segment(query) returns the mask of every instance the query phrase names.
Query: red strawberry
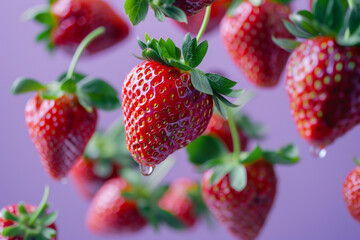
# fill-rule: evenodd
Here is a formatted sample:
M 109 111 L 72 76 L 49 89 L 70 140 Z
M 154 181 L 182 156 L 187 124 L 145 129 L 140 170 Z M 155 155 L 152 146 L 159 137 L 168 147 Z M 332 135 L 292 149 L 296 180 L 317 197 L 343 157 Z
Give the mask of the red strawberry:
M 182 72 L 178 69 L 164 65 L 151 61 L 145 61 L 134 68 L 127 76 L 123 86 L 122 95 L 123 109 L 125 120 L 125 126 L 127 137 L 127 144 L 134 159 L 140 164 L 151 166 L 161 163 L 169 155 L 175 151 L 186 146 L 204 132 L 212 115 L 213 105 L 211 96 L 205 94 L 198 91 L 193 87 L 190 74 L 186 72 Z
M 209 21 L 207 26 L 205 32 L 209 32 L 219 26 L 221 20 L 225 14 L 228 7 L 231 2 L 231 0 L 219 0 L 214 2 L 211 6 L 211 12 Z M 177 24 L 187 32 L 189 32 L 192 34 L 197 34 L 202 24 L 205 15 L 206 9 L 203 9 L 202 11 L 193 16 L 188 17 L 188 23 L 178 22 L 180 21 L 173 21 Z
M 46 40 L 51 48 L 62 48 L 68 52 L 74 53 L 81 41 L 91 32 L 97 28 L 103 26 L 106 30 L 104 35 L 95 40 L 86 48 L 86 52 L 90 54 L 99 52 L 114 45 L 124 39 L 129 34 L 129 28 L 123 20 L 113 9 L 109 4 L 102 0 L 54 0 L 48 12 L 43 12 L 37 13 L 34 17 L 35 20 L 43 19 L 39 22 L 47 25 L 47 30 L 39 35 L 38 40 Z M 39 18 L 40 15 L 49 17 L 44 22 L 44 18 Z
M 348 209 L 350 213 L 354 218 L 355 219 L 360 222 L 360 201 L 359 203 L 360 195 L 360 166 L 358 166 L 350 172 L 346 178 L 343 187 L 343 195 Z
M 198 184 L 192 180 L 183 178 L 185 179 L 179 179 L 171 183 L 170 187 L 167 191 L 158 202 L 159 207 L 167 211 L 182 221 L 188 228 L 194 226 L 197 220 L 196 207 L 192 198 L 191 200 L 190 194 L 198 189 Z
M 113 163 L 109 163 L 111 169 L 108 175 L 102 176 L 95 172 L 95 169 L 97 160 L 93 159 L 88 159 L 85 157 L 81 157 L 74 166 L 71 171 L 71 176 L 79 192 L 85 197 L 91 199 L 106 181 L 112 178 L 119 176 L 120 166 Z
M 135 201 L 127 199 L 122 196 L 122 192 L 130 191 L 132 187 L 124 178 L 113 178 L 104 184 L 96 194 L 91 204 L 86 218 L 86 222 L 89 229 L 95 233 L 101 234 L 130 233 L 139 231 L 145 227 L 147 222 L 146 221 L 139 212 Z
M 46 100 L 37 95 L 36 97 L 29 100 L 25 109 L 25 115 L 26 123 L 28 127 L 30 135 L 35 146 L 41 157 L 42 163 L 46 170 L 53 178 L 58 179 L 65 177 L 67 173 L 75 163 L 78 158 L 82 156 L 86 146 L 96 128 L 97 118 L 97 113 L 95 109 L 90 113 L 82 107 L 74 95 L 65 95 L 55 100 Z
M 216 137 L 217 137 L 223 141 L 227 148 L 230 152 L 233 152 L 233 145 L 231 132 L 228 121 L 225 119 L 219 114 L 218 113 L 214 113 L 212 117 L 204 134 L 210 135 Z M 248 137 L 244 134 L 240 127 L 237 127 L 237 129 L 242 150 L 246 150 L 247 148 L 248 141 Z
M 214 0 L 175 0 L 174 5 L 184 11 L 187 16 L 192 16 L 196 14 L 209 5 L 216 1 Z
M 272 165 L 264 160 L 260 160 L 256 162 L 246 166 L 247 178 L 247 186 L 240 192 L 235 190 L 230 183 L 229 173 L 222 178 L 211 187 L 210 180 L 214 170 L 209 170 L 205 172 L 202 178 L 202 195 L 205 202 L 209 209 L 220 222 L 238 239 L 247 240 L 251 240 L 256 238 L 264 224 L 268 214 L 272 206 L 275 196 L 277 179 Z
M 6 206 L 0 212 L 0 240 L 23 240 L 26 234 L 27 238 L 25 239 L 33 239 L 56 240 L 57 238 L 56 227 L 54 222 L 58 214 L 55 212 L 51 214 L 46 214 L 46 210 L 48 207 L 46 202 L 48 197 L 48 188 L 42 201 L 38 207 L 34 205 L 20 203 Z
M 312 144 L 321 147 L 325 147 L 344 134 L 360 122 L 360 102 L 357 97 L 360 93 L 360 71 L 358 70 L 360 65 L 360 49 L 357 47 L 343 47 L 336 43 L 335 39 L 327 37 L 320 37 L 306 41 L 300 45 L 293 53 L 290 58 L 287 69 L 287 74 L 286 87 L 291 103 L 291 111 L 296 123 L 299 133 Z
M 272 36 L 291 38 L 292 36 L 286 29 L 282 23 L 282 19 L 287 19 L 290 12 L 289 6 L 271 1 L 267 0 L 262 2 L 258 7 L 247 1 L 243 1 L 236 10 L 233 16 L 225 16 L 220 26 L 221 35 L 226 49 L 236 64 L 250 81 L 256 85 L 264 87 L 270 87 L 275 85 L 279 82 L 280 76 L 285 66 L 289 54 L 284 50 L 275 45 L 272 40 Z
M 49 175 L 55 179 L 59 179 L 63 178 L 75 163 L 82 155 L 87 144 L 95 130 L 97 119 L 97 108 L 108 110 L 117 109 L 120 105 L 116 90 L 101 79 L 88 77 L 80 74 L 74 73 L 76 65 L 80 55 L 76 54 L 66 75 L 62 75 L 53 83 L 44 85 L 32 79 L 24 78 L 17 79 L 11 88 L 12 94 L 19 94 L 34 91 L 38 91 L 37 95 L 29 100 L 26 105 L 25 112 L 26 123 L 28 127 L 30 135 L 35 146 L 40 155 L 42 163 Z M 104 32 L 104 28 L 98 28 L 89 35 L 78 50 L 82 52 L 91 41 Z

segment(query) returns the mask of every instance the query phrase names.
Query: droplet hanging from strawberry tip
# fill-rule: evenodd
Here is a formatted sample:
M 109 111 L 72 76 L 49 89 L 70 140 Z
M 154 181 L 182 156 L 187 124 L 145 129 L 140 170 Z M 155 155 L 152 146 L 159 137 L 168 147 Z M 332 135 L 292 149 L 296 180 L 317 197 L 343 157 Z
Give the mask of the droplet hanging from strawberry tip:
M 66 185 L 68 184 L 68 178 L 66 177 L 64 177 L 60 180 L 61 184 Z
M 310 152 L 314 157 L 322 159 L 326 157 L 327 153 L 327 152 L 326 148 L 322 147 L 314 146 L 310 146 Z
M 141 164 L 139 165 L 141 173 L 144 176 L 150 176 L 153 172 L 155 168 L 155 166 L 149 166 Z

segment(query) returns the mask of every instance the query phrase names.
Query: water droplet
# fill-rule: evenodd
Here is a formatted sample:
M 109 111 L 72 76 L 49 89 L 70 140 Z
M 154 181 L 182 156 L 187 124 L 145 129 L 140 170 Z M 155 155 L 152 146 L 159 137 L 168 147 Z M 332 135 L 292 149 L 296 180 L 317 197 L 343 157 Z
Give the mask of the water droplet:
M 327 150 L 323 147 L 314 146 L 310 146 L 310 151 L 311 153 L 314 157 L 322 159 L 326 157 L 327 153 Z
M 140 164 L 140 170 L 142 175 L 146 176 L 150 176 L 153 172 L 155 168 L 155 166 L 151 166 Z
M 68 184 L 68 178 L 65 177 L 60 180 L 61 184 L 66 185 Z

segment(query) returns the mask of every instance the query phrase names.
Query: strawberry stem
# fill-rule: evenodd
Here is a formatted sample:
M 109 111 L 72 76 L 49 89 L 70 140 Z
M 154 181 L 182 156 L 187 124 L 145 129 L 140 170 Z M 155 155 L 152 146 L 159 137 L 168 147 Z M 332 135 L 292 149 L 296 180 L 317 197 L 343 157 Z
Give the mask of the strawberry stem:
M 237 160 L 239 158 L 241 150 L 241 144 L 239 140 L 239 136 L 237 131 L 237 127 L 235 122 L 231 111 L 229 107 L 226 107 L 226 108 L 228 115 L 228 121 L 231 132 L 233 145 L 233 155 L 235 160 Z
M 99 27 L 93 31 L 88 35 L 84 38 L 78 47 L 76 51 L 70 64 L 66 77 L 67 79 L 71 79 L 75 71 L 76 66 L 79 59 L 81 55 L 89 44 L 96 38 L 101 35 L 105 32 L 105 28 L 103 27 Z
M 200 42 L 200 40 L 206 29 L 207 25 L 208 24 L 211 12 L 211 5 L 206 8 L 206 10 L 205 15 L 200 29 L 198 33 L 196 38 L 198 43 Z
M 46 185 L 43 197 L 40 203 L 34 212 L 29 220 L 29 227 L 33 227 L 33 226 L 38 218 L 46 209 L 48 207 L 47 202 L 49 195 L 49 187 L 47 186 Z

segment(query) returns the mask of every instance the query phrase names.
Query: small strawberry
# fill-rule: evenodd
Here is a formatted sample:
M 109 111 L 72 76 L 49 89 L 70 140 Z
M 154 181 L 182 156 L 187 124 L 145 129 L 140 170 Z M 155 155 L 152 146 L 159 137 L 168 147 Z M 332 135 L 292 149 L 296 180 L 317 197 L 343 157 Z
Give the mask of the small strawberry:
M 168 17 L 180 22 L 187 23 L 187 16 L 192 16 L 198 13 L 208 6 L 215 2 L 215 0 L 174 0 L 170 1 L 166 0 L 145 0 L 141 1 L 125 0 L 124 6 L 126 13 L 134 26 L 145 20 L 148 12 L 149 6 L 154 10 L 155 17 L 160 21 L 165 21 L 165 18 Z M 220 0 L 223 1 L 230 1 L 228 0 Z
M 22 203 L 10 205 L 3 208 L 0 213 L 0 240 L 15 240 L 32 239 L 55 240 L 57 239 L 56 227 L 54 222 L 57 216 L 57 211 L 50 214 L 46 213 L 46 211 L 49 206 L 47 203 L 49 192 L 50 189 L 46 188 L 44 196 L 39 206 L 36 206 Z
M 175 151 L 186 146 L 204 132 L 212 115 L 213 107 L 213 98 L 220 111 L 224 112 L 223 103 L 234 106 L 221 95 L 233 96 L 236 92 L 231 89 L 236 83 L 217 74 L 205 74 L 196 68 L 201 62 L 207 52 L 207 41 L 198 44 L 197 38 L 192 40 L 189 33 L 185 38 L 182 46 L 184 59 L 181 61 L 181 52 L 170 39 L 157 41 L 146 36 L 146 44 L 139 40 L 139 45 L 143 49 L 142 57 L 145 61 L 136 66 L 127 76 L 123 85 L 122 93 L 123 107 L 128 148 L 134 159 L 143 166 L 153 167 L 164 160 Z M 151 172 L 143 171 L 146 175 L 151 174 Z
M 277 152 L 263 151 L 257 146 L 250 154 L 242 153 L 239 162 L 235 160 L 234 155 L 221 157 L 222 163 L 217 159 L 211 165 L 211 169 L 206 171 L 203 175 L 201 185 L 202 196 L 208 208 L 213 214 L 229 231 L 235 238 L 245 240 L 252 240 L 256 238 L 265 223 L 268 214 L 271 209 L 277 190 L 277 178 L 272 165 L 274 163 L 290 164 L 298 161 L 294 147 L 290 145 Z
M 105 34 L 92 42 L 86 49 L 86 53 L 91 54 L 99 52 L 116 44 L 126 38 L 129 32 L 129 27 L 124 21 L 113 9 L 109 4 L 102 0 L 49 0 L 49 7 L 44 11 L 38 11 L 35 13 L 31 11 L 32 15 L 30 17 L 42 24 L 47 28 L 37 36 L 37 41 L 46 41 L 49 49 L 57 48 L 61 48 L 70 53 L 73 54 L 80 43 L 90 32 L 101 26 L 105 28 Z
M 343 195 L 348 209 L 353 218 L 360 222 L 360 201 L 359 203 L 360 195 L 360 166 L 358 166 L 352 170 L 347 176 L 343 185 Z M 357 164 L 360 164 L 359 160 L 356 160 Z
M 211 12 L 208 24 L 205 31 L 207 33 L 218 27 L 221 21 L 221 20 L 225 14 L 227 9 L 232 1 L 233 0 L 216 0 L 211 6 Z M 183 29 L 187 32 L 189 32 L 192 34 L 197 34 L 202 25 L 206 10 L 207 9 L 203 9 L 202 11 L 193 16 L 189 16 L 188 18 L 188 22 L 186 23 L 175 21 L 174 22 Z
M 119 107 L 120 103 L 117 97 L 117 93 L 112 87 L 102 80 L 96 78 L 86 77 L 80 74 L 74 74 L 75 67 L 78 60 L 79 54 L 76 54 L 67 75 L 61 75 L 58 80 L 47 85 L 44 85 L 34 80 L 25 78 L 17 79 L 10 90 L 14 94 L 19 94 L 32 91 L 38 91 L 37 95 L 29 100 L 25 109 L 25 117 L 31 138 L 36 148 L 40 155 L 42 163 L 46 170 L 52 178 L 57 179 L 64 178 L 77 159 L 82 155 L 87 144 L 95 130 L 97 119 L 97 112 L 96 108 L 111 110 Z M 84 41 L 83 47 L 79 49 L 80 53 L 92 39 L 104 32 L 104 28 L 99 28 L 89 35 Z
M 290 58 L 287 66 L 286 83 L 286 89 L 290 98 L 291 111 L 300 135 L 316 147 L 323 148 L 330 144 L 351 129 L 360 122 L 360 102 L 357 97 L 360 92 L 360 73 L 359 69 L 360 63 L 360 33 L 355 31 L 355 22 L 359 22 L 360 18 L 356 11 L 360 8 L 358 3 L 346 13 L 343 2 L 339 0 L 331 0 L 326 5 L 326 11 L 323 11 L 324 5 L 322 1 L 315 1 L 313 5 L 314 14 L 308 11 L 293 14 L 291 18 L 296 25 L 285 21 L 286 27 L 299 37 L 308 39 L 301 44 L 297 41 L 282 39 L 274 39 L 279 45 L 291 50 L 295 49 Z M 343 21 L 335 21 L 333 13 L 338 15 Z M 351 17 L 345 19 L 345 15 Z
M 272 40 L 272 36 L 287 38 L 293 37 L 282 24 L 282 19 L 287 19 L 288 14 L 290 14 L 290 7 L 283 3 L 288 3 L 288 0 L 267 0 L 259 1 L 249 0 L 243 2 L 235 8 L 238 5 L 233 5 L 229 14 L 225 16 L 221 23 L 220 28 L 221 35 L 226 49 L 236 64 L 242 71 L 249 81 L 258 86 L 265 87 L 270 87 L 274 86 L 279 82 L 281 74 L 284 68 L 289 55 L 286 51 L 277 46 Z
M 104 183 L 108 180 L 119 176 L 121 167 L 131 166 L 134 162 L 126 148 L 119 147 L 126 144 L 124 125 L 121 120 L 113 125 L 104 133 L 95 133 L 86 147 L 84 155 L 79 159 L 70 172 L 72 179 L 79 192 L 86 198 L 91 199 Z
M 159 201 L 158 204 L 160 208 L 166 210 L 180 220 L 185 224 L 187 228 L 193 227 L 197 220 L 199 215 L 204 208 L 200 194 L 199 189 L 199 185 L 194 181 L 190 179 L 183 178 L 175 181 L 171 184 L 169 188 Z

